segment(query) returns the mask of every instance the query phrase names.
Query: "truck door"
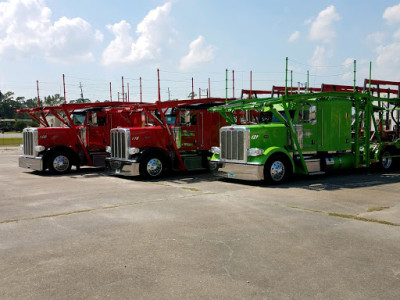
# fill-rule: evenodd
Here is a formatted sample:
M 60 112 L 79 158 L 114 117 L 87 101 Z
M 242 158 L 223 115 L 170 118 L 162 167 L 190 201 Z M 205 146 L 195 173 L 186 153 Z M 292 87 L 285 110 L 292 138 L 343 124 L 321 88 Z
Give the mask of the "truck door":
M 202 142 L 199 138 L 199 126 L 202 126 L 202 117 L 197 110 L 182 110 L 180 116 L 181 134 L 182 146 L 182 150 L 193 150 L 197 149 Z
M 87 140 L 88 150 L 104 150 L 106 145 L 106 136 L 107 132 L 106 119 L 106 114 L 99 112 L 89 112 L 88 118 L 87 129 Z
M 303 151 L 316 151 L 318 143 L 317 138 L 317 106 L 314 104 L 306 103 L 299 109 L 299 121 L 298 123 L 302 125 L 303 133 Z

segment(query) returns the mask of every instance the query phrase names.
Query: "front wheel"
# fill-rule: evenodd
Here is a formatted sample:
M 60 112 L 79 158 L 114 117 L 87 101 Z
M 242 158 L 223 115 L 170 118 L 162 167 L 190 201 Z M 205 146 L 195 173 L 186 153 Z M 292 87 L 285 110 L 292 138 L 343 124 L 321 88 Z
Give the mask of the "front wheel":
M 159 155 L 155 154 L 150 154 L 143 158 L 140 163 L 139 167 L 140 175 L 145 178 L 151 179 L 155 179 L 161 177 L 163 174 L 165 170 L 165 165 L 164 161 Z
M 71 158 L 66 152 L 62 151 L 57 151 L 50 156 L 48 163 L 48 167 L 51 173 L 57 175 L 65 174 L 69 172 L 70 171 L 72 166 L 71 162 Z
M 291 173 L 290 167 L 290 163 L 288 161 L 284 156 L 280 155 L 275 155 L 268 159 L 267 163 L 265 164 L 264 171 L 264 178 L 267 183 L 272 184 L 280 184 L 286 181 L 290 175 Z

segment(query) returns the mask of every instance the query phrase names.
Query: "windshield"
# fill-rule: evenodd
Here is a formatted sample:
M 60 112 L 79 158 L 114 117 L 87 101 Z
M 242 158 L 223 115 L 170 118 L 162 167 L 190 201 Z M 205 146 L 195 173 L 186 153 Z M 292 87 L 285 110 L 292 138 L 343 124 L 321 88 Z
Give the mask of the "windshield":
M 176 116 L 174 115 L 168 115 L 170 116 L 165 116 L 166 120 L 168 125 L 174 125 L 176 120 Z
M 85 113 L 81 114 L 74 113 L 72 116 L 72 120 L 75 125 L 82 125 L 85 121 L 86 115 Z
M 277 116 L 275 116 L 272 112 L 268 111 L 269 112 L 261 112 L 259 118 L 259 123 L 266 123 L 264 124 L 273 123 L 279 123 L 280 121 Z M 286 115 L 284 112 L 280 112 L 284 119 L 286 119 Z

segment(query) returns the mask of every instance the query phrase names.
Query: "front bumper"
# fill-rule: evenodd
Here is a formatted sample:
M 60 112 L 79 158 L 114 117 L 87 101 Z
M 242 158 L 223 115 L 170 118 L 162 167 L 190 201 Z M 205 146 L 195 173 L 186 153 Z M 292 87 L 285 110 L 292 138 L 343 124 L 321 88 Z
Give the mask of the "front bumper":
M 106 162 L 105 160 L 107 170 L 112 174 L 115 175 L 132 176 L 136 176 L 140 175 L 139 167 L 140 163 L 135 161 L 133 161 L 119 160 L 110 158 L 106 158 Z
M 44 170 L 43 165 L 43 158 L 41 157 L 28 157 L 21 155 L 19 158 L 19 167 L 24 168 L 26 168 L 38 171 L 42 171 Z
M 210 161 L 210 167 L 211 169 L 220 171 L 223 177 L 244 180 L 264 180 L 264 165 L 252 164 L 247 164 L 233 163 L 214 161 Z

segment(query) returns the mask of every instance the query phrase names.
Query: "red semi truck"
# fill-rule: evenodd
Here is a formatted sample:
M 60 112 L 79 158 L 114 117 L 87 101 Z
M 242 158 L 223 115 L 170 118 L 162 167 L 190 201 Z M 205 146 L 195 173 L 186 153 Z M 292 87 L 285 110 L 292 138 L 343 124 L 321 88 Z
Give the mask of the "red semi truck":
M 141 127 L 143 115 L 135 109 L 139 104 L 135 103 L 109 102 L 98 103 L 66 104 L 53 107 L 41 107 L 17 110 L 18 114 L 27 112 L 42 126 L 37 128 L 24 128 L 23 133 L 23 153 L 19 158 L 19 167 L 40 171 L 48 170 L 54 174 L 62 174 L 69 173 L 73 164 L 78 168 L 84 165 L 99 167 L 104 167 L 107 154 L 105 149 L 109 142 L 111 129 L 120 126 L 130 126 Z M 50 115 L 62 125 L 52 128 L 48 120 Z M 146 104 L 139 105 L 146 106 Z
M 141 175 L 146 178 L 157 178 L 163 175 L 165 171 L 173 169 L 182 170 L 195 170 L 209 168 L 208 160 L 211 155 L 209 151 L 212 145 L 219 143 L 219 127 L 227 125 L 225 120 L 218 114 L 208 112 L 207 109 L 214 106 L 225 104 L 225 99 L 216 98 L 156 102 L 153 106 L 143 107 L 142 110 L 146 117 L 144 126 L 128 126 L 111 129 L 110 145 L 107 149 L 111 155 L 106 158 L 106 166 L 112 174 L 131 176 Z

